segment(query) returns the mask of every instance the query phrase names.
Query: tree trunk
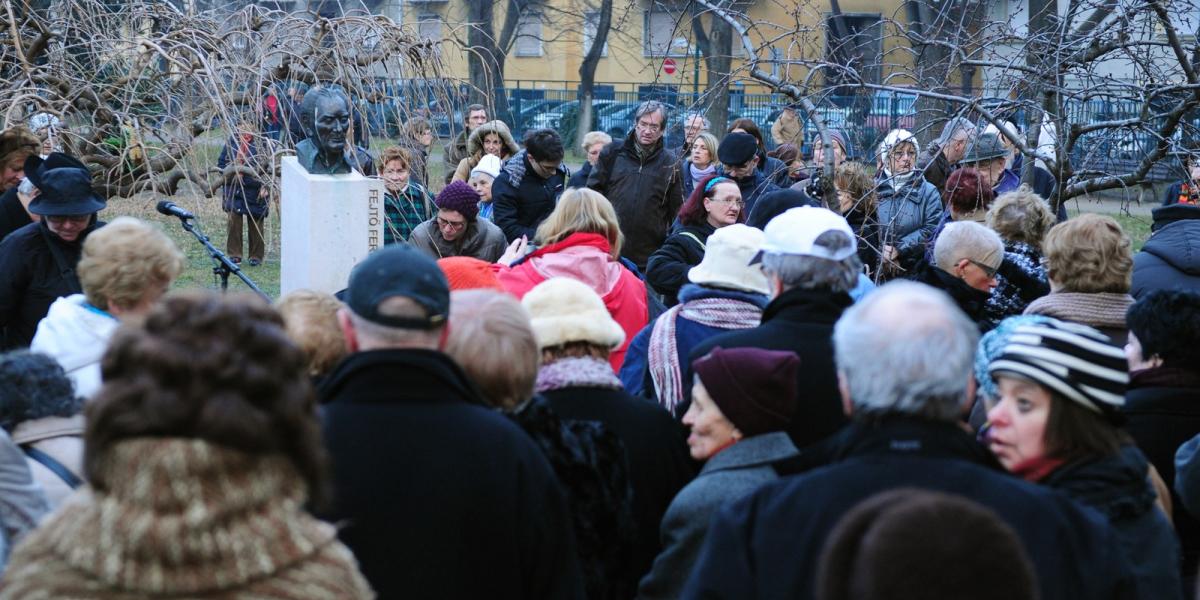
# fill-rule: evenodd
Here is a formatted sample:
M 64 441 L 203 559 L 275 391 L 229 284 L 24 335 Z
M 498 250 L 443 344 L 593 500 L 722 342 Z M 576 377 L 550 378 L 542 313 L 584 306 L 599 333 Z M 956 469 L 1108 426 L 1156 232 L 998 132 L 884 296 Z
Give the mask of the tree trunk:
M 491 112 L 498 118 L 508 117 L 508 108 L 507 95 L 504 91 L 504 66 L 506 54 L 506 48 L 498 42 L 494 34 L 494 2 L 468 2 L 470 28 L 468 32 L 468 63 L 470 87 L 469 98 L 471 103 L 477 103 L 491 106 Z M 511 2 L 509 8 L 510 13 L 515 3 Z
M 602 0 L 595 35 L 579 69 L 580 79 L 580 101 L 579 116 L 576 128 L 575 148 L 582 147 L 584 136 L 592 129 L 593 117 L 593 104 L 595 80 L 595 73 L 610 31 L 613 6 L 613 0 Z
M 707 85 L 703 95 L 707 104 L 706 115 L 715 134 L 723 133 L 729 122 L 729 81 L 730 77 L 733 29 L 723 18 L 711 17 L 710 31 L 705 31 L 700 16 L 700 7 L 693 2 L 693 15 L 692 19 L 693 37 L 703 57 L 707 71 Z

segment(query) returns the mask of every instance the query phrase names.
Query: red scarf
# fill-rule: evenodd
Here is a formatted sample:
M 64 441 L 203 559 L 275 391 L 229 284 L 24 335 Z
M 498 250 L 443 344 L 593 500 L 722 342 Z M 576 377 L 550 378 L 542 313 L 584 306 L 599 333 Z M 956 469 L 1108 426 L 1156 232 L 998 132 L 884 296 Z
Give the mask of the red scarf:
M 1040 457 L 1027 460 L 1018 464 L 1013 467 L 1012 472 L 1016 475 L 1021 477 L 1027 481 L 1035 483 L 1043 479 L 1048 476 L 1065 463 L 1065 460 L 1044 457 Z
M 1200 190 L 1193 190 L 1191 185 L 1188 183 L 1183 183 L 1181 186 L 1178 201 L 1179 204 L 1195 205 L 1200 205 L 1200 194 L 1194 193 L 1192 192 L 1200 192 Z

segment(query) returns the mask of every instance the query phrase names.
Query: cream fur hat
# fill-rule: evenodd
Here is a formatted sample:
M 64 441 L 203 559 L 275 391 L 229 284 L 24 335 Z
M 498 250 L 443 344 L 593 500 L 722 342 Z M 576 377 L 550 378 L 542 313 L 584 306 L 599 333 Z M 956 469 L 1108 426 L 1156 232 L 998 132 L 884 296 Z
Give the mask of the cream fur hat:
M 771 292 L 768 280 L 762 271 L 760 265 L 750 263 L 764 243 L 764 233 L 759 229 L 742 224 L 732 224 L 718 229 L 707 238 L 705 255 L 700 264 L 690 269 L 687 274 L 689 281 L 696 284 L 723 288 L 727 288 L 767 295 Z
M 522 304 L 530 314 L 533 329 L 539 348 L 559 346 L 572 342 L 584 342 L 608 348 L 617 348 L 624 342 L 625 334 L 622 328 L 610 315 L 601 298 L 588 286 L 576 280 L 564 277 L 555 277 L 540 283 L 524 296 Z

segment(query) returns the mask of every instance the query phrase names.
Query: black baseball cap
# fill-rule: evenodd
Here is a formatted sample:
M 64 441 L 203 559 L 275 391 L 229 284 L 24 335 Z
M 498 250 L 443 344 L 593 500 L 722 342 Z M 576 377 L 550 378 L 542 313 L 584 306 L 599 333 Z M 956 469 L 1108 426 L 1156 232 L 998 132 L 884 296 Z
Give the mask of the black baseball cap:
M 347 305 L 357 316 L 384 326 L 408 329 L 433 329 L 445 324 L 449 314 L 450 290 L 444 274 L 433 259 L 421 252 L 406 245 L 392 245 L 372 253 L 355 267 L 351 273 L 344 298 Z M 403 297 L 411 299 L 426 309 L 428 315 L 424 318 L 396 317 L 380 314 L 378 309 L 383 302 L 391 297 Z

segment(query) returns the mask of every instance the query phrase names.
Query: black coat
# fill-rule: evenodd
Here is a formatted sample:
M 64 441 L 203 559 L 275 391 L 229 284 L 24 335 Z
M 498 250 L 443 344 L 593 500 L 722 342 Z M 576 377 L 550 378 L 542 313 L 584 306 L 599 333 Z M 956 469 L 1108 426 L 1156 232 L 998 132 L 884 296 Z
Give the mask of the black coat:
M 776 217 L 791 209 L 806 206 L 821 207 L 821 204 L 803 189 L 792 188 L 776 189 L 757 198 L 754 204 L 753 212 L 744 209 L 742 213 L 747 215 L 745 223 L 749 226 L 764 229 L 769 222 Z
M 781 188 L 764 175 L 761 170 L 753 170 L 749 176 L 741 178 L 732 178 L 739 188 L 744 204 L 741 214 L 754 215 L 754 210 L 758 200 L 773 192 L 779 191 Z M 723 166 L 719 166 L 717 170 L 718 174 L 728 177 L 725 173 Z
M 581 387 L 574 387 L 544 392 L 553 410 L 564 420 L 599 421 L 619 437 L 624 445 L 629 464 L 630 477 L 634 491 L 634 514 L 638 532 L 638 543 L 634 555 L 633 566 L 638 579 L 648 572 L 660 549 L 659 524 L 672 499 L 696 474 L 699 466 L 690 458 L 685 431 L 667 412 L 651 401 L 634 397 L 621 390 Z
M 1200 206 L 1174 205 L 1153 209 L 1153 232 L 1139 253 L 1134 256 L 1131 294 L 1139 300 L 1152 291 L 1176 289 L 1200 293 Z
M 1133 372 L 1122 411 L 1127 420 L 1123 428 L 1131 435 L 1148 460 L 1153 464 L 1171 492 L 1174 527 L 1180 539 L 1185 578 L 1195 577 L 1200 556 L 1200 520 L 1187 511 L 1175 490 L 1175 451 L 1186 441 L 1200 434 L 1200 374 L 1175 369 L 1157 368 Z
M 528 163 L 526 151 L 522 150 L 505 162 L 500 173 L 494 180 L 492 190 L 494 223 L 501 228 L 510 243 L 524 235 L 532 242 L 538 225 L 550 215 L 569 178 L 569 172 L 561 165 L 547 180 L 540 177 Z
M 581 168 L 570 176 L 567 186 L 569 188 L 582 188 L 587 187 L 587 181 L 592 169 L 591 163 L 585 160 Z
M 589 599 L 628 598 L 635 593 L 639 575 L 634 565 L 637 542 L 637 529 L 633 508 L 634 493 L 629 474 L 629 461 L 622 440 L 602 422 L 561 418 L 544 397 L 536 395 L 509 416 L 537 443 L 550 463 L 568 500 L 586 592 Z
M 992 326 L 986 317 L 986 304 L 991 294 L 971 287 L 962 280 L 940 268 L 923 261 L 912 279 L 916 281 L 946 292 L 961 310 L 980 328 L 981 332 L 991 331 Z
M 104 224 L 93 218 L 93 223 L 81 233 L 75 242 L 66 242 L 48 230 L 45 221 L 27 225 L 13 232 L 0 245 L 0 327 L 5 331 L 0 349 L 28 347 L 33 338 L 40 320 L 45 317 L 51 304 L 58 298 L 82 292 L 74 270 L 79 261 L 83 242 L 90 233 Z M 62 260 L 61 266 L 55 256 L 55 248 Z
M 876 422 L 855 424 L 838 434 L 834 464 L 797 476 L 784 478 L 724 507 L 713 520 L 703 549 L 682 597 L 688 598 L 751 600 L 757 598 L 814 599 L 818 561 L 825 539 L 844 514 L 871 495 L 900 487 L 913 487 L 960 495 L 985 505 L 1010 526 L 1022 540 L 1038 576 L 1042 600 L 1133 598 L 1130 569 L 1117 546 L 1114 532 L 1096 513 L 1085 510 L 1064 496 L 1020 480 L 996 469 L 989 453 L 956 425 L 895 418 Z M 975 564 L 987 564 L 988 556 L 963 556 Z
M 567 506 L 548 462 L 531 439 L 500 413 L 484 406 L 463 372 L 446 355 L 433 351 L 395 349 L 354 353 L 342 361 L 322 384 L 323 434 L 332 462 L 335 507 L 323 518 L 342 525 L 338 536 L 353 551 L 366 578 L 381 598 L 583 598 L 583 590 Z
M 943 190 L 947 178 L 958 166 L 952 165 L 945 156 L 941 147 L 936 144 L 929 144 L 918 161 L 917 168 L 922 174 L 925 180 L 935 186 L 939 192 Z
M 668 307 L 676 305 L 679 291 L 688 281 L 687 274 L 691 267 L 698 265 L 704 259 L 706 240 L 716 229 L 706 221 L 699 224 L 684 226 L 665 240 L 662 246 L 649 257 L 646 268 L 646 280 L 656 291 L 664 296 L 664 304 Z
M 17 196 L 17 187 L 15 186 L 0 195 L 0 241 L 18 229 L 33 222 L 31 218 Z
M 788 432 L 798 449 L 803 449 L 833 434 L 846 423 L 837 384 L 832 345 L 833 326 L 844 310 L 853 303 L 848 294 L 817 290 L 790 289 L 777 297 L 764 310 L 762 324 L 754 328 L 728 332 L 709 338 L 696 346 L 690 354 L 686 365 L 681 365 L 685 399 L 690 397 L 692 379 L 691 363 L 718 346 L 724 348 L 747 347 L 796 352 L 800 358 L 800 366 L 797 373 L 799 398 L 796 413 Z
M 1129 444 L 1114 455 L 1074 462 L 1060 467 L 1038 483 L 1060 491 L 1080 504 L 1093 509 L 1105 516 L 1117 534 L 1119 547 L 1132 567 L 1137 587 L 1137 597 L 1144 600 L 1181 599 L 1179 544 L 1171 526 L 1156 504 L 1156 494 L 1148 479 L 1146 457 L 1135 447 Z
M 588 179 L 588 187 L 603 194 L 614 206 L 624 238 L 622 254 L 644 272 L 650 255 L 661 246 L 683 202 L 683 177 L 676 154 L 665 148 L 661 139 L 643 155 L 639 153 L 634 130 L 623 140 L 615 140 L 603 149 Z

